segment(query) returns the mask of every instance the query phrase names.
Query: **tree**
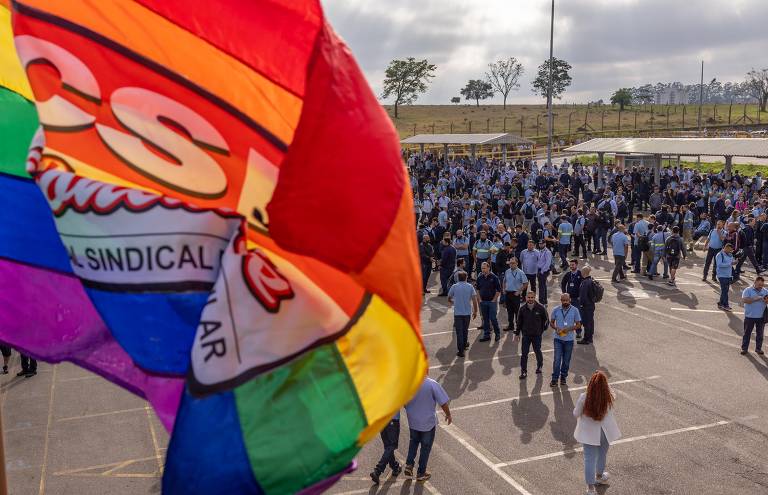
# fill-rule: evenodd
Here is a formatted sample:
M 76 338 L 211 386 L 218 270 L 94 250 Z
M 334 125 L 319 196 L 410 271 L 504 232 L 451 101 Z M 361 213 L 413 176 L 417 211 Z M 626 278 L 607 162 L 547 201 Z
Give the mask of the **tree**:
M 466 100 L 476 100 L 476 106 L 479 106 L 479 99 L 486 99 L 492 97 L 494 93 L 492 85 L 489 82 L 481 80 L 470 80 L 464 88 L 460 90 L 460 94 L 464 96 Z
M 489 64 L 489 72 L 486 73 L 487 82 L 491 84 L 492 88 L 497 92 L 501 94 L 503 98 L 503 108 L 506 108 L 506 102 L 508 95 L 512 89 L 519 88 L 519 79 L 524 71 L 522 64 L 513 56 L 506 60 L 500 60 L 494 63 Z
M 632 100 L 632 94 L 630 88 L 620 88 L 619 90 L 615 91 L 610 100 L 611 104 L 614 105 L 618 104 L 620 107 L 620 111 L 623 111 L 625 107 L 631 104 Z
M 646 84 L 634 89 L 632 96 L 632 102 L 640 104 L 649 104 L 654 103 L 655 99 L 655 95 L 654 88 L 651 84 Z
M 754 69 L 747 73 L 746 88 L 750 96 L 758 100 L 761 111 L 766 111 L 766 103 L 768 103 L 768 68 L 759 70 Z
M 454 96 L 456 97 L 452 97 L 450 101 L 452 102 L 450 103 L 459 104 L 461 100 L 462 99 L 458 96 Z
M 398 118 L 398 105 L 414 103 L 420 94 L 426 92 L 428 84 L 433 77 L 436 66 L 429 63 L 427 59 L 417 61 L 412 56 L 405 60 L 392 59 L 385 72 L 385 79 L 383 85 L 382 99 L 394 97 L 395 118 Z
M 563 60 L 553 58 L 552 85 L 552 99 L 560 99 L 565 90 L 571 84 L 572 79 L 568 72 L 571 68 L 570 64 Z M 532 84 L 532 89 L 534 93 L 547 98 L 549 82 L 549 59 L 539 66 L 537 76 Z

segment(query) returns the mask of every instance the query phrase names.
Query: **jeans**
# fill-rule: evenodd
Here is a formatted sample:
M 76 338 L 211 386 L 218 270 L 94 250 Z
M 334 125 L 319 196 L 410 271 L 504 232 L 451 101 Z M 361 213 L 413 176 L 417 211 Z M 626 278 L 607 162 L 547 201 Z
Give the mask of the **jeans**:
M 582 325 L 584 329 L 584 340 L 588 342 L 592 342 L 593 338 L 594 330 L 594 320 L 595 306 L 593 305 L 581 307 L 579 311 L 582 319 Z
M 742 350 L 747 351 L 749 347 L 752 332 L 754 327 L 756 336 L 755 339 L 755 350 L 759 352 L 762 348 L 764 333 L 765 324 L 762 318 L 751 318 L 745 317 L 744 322 L 744 332 L 742 342 Z
M 33 358 L 30 357 L 23 354 L 20 354 L 21 363 L 22 371 L 29 372 L 36 372 L 37 368 L 37 361 Z
M 396 459 L 394 453 L 398 447 L 400 428 L 400 420 L 391 420 L 385 428 L 381 431 L 380 436 L 384 445 L 384 451 L 379 461 L 375 467 L 374 471 L 379 474 L 383 473 L 388 464 L 393 471 L 399 469 L 399 464 Z
M 595 233 L 594 251 L 607 252 L 607 238 L 608 230 L 604 227 L 598 227 Z
M 500 336 L 500 329 L 496 315 L 497 309 L 497 303 L 494 301 L 480 301 L 480 307 L 482 318 L 483 338 L 490 338 L 490 326 L 493 325 L 494 334 L 498 339 Z
M 614 255 L 614 259 L 615 265 L 614 270 L 612 274 L 612 281 L 616 281 L 618 277 L 622 279 L 626 278 L 624 271 L 625 256 Z
M 423 292 L 426 292 L 429 279 L 432 269 L 431 264 L 426 264 L 422 262 L 421 266 L 422 274 L 422 282 Z
M 640 270 L 641 252 L 638 246 L 633 244 L 631 253 L 632 265 L 634 271 L 639 272 Z
M 515 329 L 515 323 L 516 317 L 519 311 L 522 299 L 520 294 L 516 295 L 511 291 L 506 291 L 505 294 L 505 302 L 508 319 L 508 327 L 511 331 Z
M 466 345 L 468 341 L 468 332 L 470 321 L 470 315 L 454 315 L 454 326 L 456 334 L 457 340 L 457 348 L 458 352 L 462 353 L 465 351 Z
M 425 432 L 415 430 L 411 428 L 409 446 L 406 462 L 406 466 L 413 466 L 414 464 L 417 450 L 420 446 L 419 462 L 418 464 L 417 475 L 422 475 L 425 473 L 430 453 L 435 436 L 435 428 Z
M 716 274 L 715 271 L 716 267 L 713 263 L 713 259 L 720 250 L 721 249 L 710 248 L 709 247 L 707 251 L 704 267 L 703 273 L 703 277 L 706 278 L 709 270 L 710 265 L 712 265 L 712 274 L 713 278 Z
M 569 368 L 574 344 L 574 341 L 566 341 L 556 338 L 553 340 L 554 348 L 554 360 L 552 377 L 552 381 L 556 381 L 559 377 L 563 379 L 567 378 Z
M 549 271 L 542 273 L 537 274 L 538 296 L 539 302 L 543 305 L 547 305 L 547 280 L 549 275 Z
M 543 368 L 543 355 L 541 351 L 542 341 L 542 335 L 535 336 L 531 336 L 523 334 L 521 344 L 521 360 L 520 362 L 521 372 L 526 372 L 527 370 L 528 355 L 532 344 L 533 350 L 536 357 L 537 369 Z
M 567 258 L 568 252 L 570 249 L 570 244 L 565 244 L 559 243 L 558 245 L 558 249 L 561 260 L 561 265 L 564 267 L 568 265 L 568 261 Z
M 584 452 L 584 465 L 585 481 L 587 485 L 596 485 L 596 474 L 602 475 L 605 471 L 606 459 L 609 446 L 605 433 L 601 430 L 601 440 L 599 446 L 583 444 Z
M 653 259 L 649 273 L 654 276 L 658 276 L 658 266 L 659 260 L 663 262 L 664 273 L 663 273 L 665 277 L 668 276 L 668 263 L 664 254 L 664 250 L 654 251 Z
M 721 306 L 728 307 L 729 305 L 728 294 L 731 281 L 731 277 L 717 277 L 720 284 L 720 294 L 719 305 Z

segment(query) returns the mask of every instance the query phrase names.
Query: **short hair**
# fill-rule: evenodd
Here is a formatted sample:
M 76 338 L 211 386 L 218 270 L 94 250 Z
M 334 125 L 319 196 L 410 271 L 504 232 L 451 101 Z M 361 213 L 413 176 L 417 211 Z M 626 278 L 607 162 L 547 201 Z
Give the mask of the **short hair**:
M 582 274 L 584 274 L 584 272 L 588 273 L 592 273 L 591 272 L 592 269 L 590 265 L 584 265 L 581 269 Z
M 457 261 L 457 267 L 459 266 L 463 266 L 465 264 L 466 260 L 463 258 L 458 258 Z
M 457 274 L 457 276 L 458 280 L 463 282 L 467 280 L 467 272 L 460 270 Z
M 727 248 L 728 247 L 733 248 L 733 245 L 730 243 L 726 243 L 723 247 L 723 248 Z
M 641 213 L 639 213 L 635 216 L 640 219 L 644 218 L 643 217 L 643 214 Z
M 757 276 L 755 280 L 756 281 L 764 281 L 764 278 L 761 276 Z

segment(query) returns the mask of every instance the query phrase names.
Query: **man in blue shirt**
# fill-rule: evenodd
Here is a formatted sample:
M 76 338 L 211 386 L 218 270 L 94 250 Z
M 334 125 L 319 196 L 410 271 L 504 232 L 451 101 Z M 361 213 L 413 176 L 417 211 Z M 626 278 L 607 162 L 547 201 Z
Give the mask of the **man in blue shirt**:
M 477 340 L 480 342 L 486 342 L 490 340 L 490 326 L 493 325 L 496 343 L 500 340 L 500 327 L 496 316 L 498 300 L 502 289 L 501 284 L 497 276 L 490 271 L 490 266 L 487 262 L 483 262 L 481 266 L 481 271 L 476 283 L 480 299 L 480 307 L 482 318 L 483 337 Z
M 746 287 L 742 293 L 742 300 L 745 308 L 744 331 L 741 349 L 741 355 L 747 354 L 753 329 L 755 329 L 755 352 L 760 355 L 763 355 L 762 346 L 764 335 L 764 329 L 765 323 L 763 319 L 764 312 L 766 308 L 766 298 L 768 298 L 768 289 L 764 288 L 764 278 L 761 276 L 757 276 L 752 287 Z
M 707 281 L 707 275 L 711 264 L 716 254 L 722 250 L 726 235 L 726 232 L 724 228 L 724 223 L 722 220 L 718 220 L 714 229 L 711 230 L 708 235 L 705 244 L 705 248 L 707 248 L 707 254 L 705 260 L 703 275 L 702 281 Z M 714 264 L 712 268 L 712 280 L 717 282 L 716 271 L 716 264 Z
M 515 323 L 520 307 L 523 294 L 528 284 L 528 280 L 524 272 L 518 266 L 517 259 L 511 258 L 509 261 L 509 268 L 504 272 L 503 289 L 505 296 L 505 302 L 508 318 L 508 326 L 503 330 L 507 331 L 512 330 L 515 335 L 519 335 L 519 329 L 515 330 Z
M 641 255 L 642 251 L 640 247 L 640 239 L 644 236 L 647 240 L 648 232 L 648 222 L 643 217 L 643 213 L 638 213 L 633 232 L 632 259 L 633 273 L 640 273 Z
M 558 227 L 558 250 L 561 260 L 561 268 L 567 268 L 568 266 L 567 256 L 571 243 L 571 238 L 573 234 L 573 227 L 567 219 L 566 215 L 560 215 L 560 223 Z
M 567 379 L 575 338 L 575 332 L 580 326 L 581 319 L 579 310 L 571 305 L 571 298 L 567 293 L 560 296 L 561 304 L 552 310 L 550 324 L 553 330 L 554 360 L 552 378 L 550 384 L 551 388 L 557 386 L 557 381 L 559 376 L 561 385 L 567 385 Z
M 553 257 L 551 251 L 546 246 L 546 242 L 542 239 L 539 243 L 539 251 L 537 280 L 538 290 L 538 298 L 540 303 L 546 306 L 548 304 L 547 299 L 547 282 L 551 270 Z
M 717 307 L 722 310 L 731 311 L 728 298 L 728 293 L 733 274 L 733 269 L 734 259 L 732 255 L 733 251 L 733 246 L 728 242 L 719 253 L 715 257 L 715 263 L 717 279 L 720 284 L 720 298 Z
M 404 472 L 406 476 L 413 476 L 413 471 L 417 450 L 420 449 L 419 460 L 417 472 L 417 481 L 425 483 L 431 476 L 426 469 L 432 445 L 434 441 L 436 428 L 438 421 L 435 409 L 438 404 L 443 409 L 446 421 L 449 426 L 452 422 L 451 413 L 449 407 L 449 398 L 442 386 L 432 379 L 427 377 L 424 381 L 415 395 L 405 406 L 409 424 L 410 436 L 409 447 Z
M 474 288 L 467 281 L 468 274 L 462 270 L 456 274 L 458 282 L 451 286 L 448 292 L 448 302 L 454 305 L 454 324 L 457 340 L 457 357 L 464 357 L 464 352 L 468 347 L 468 332 L 470 321 L 470 314 L 472 319 L 476 318 L 478 309 L 477 294 Z
M 534 248 L 535 244 L 533 240 L 529 240 L 527 244 L 527 249 L 525 249 L 521 252 L 519 257 L 520 261 L 520 267 L 523 271 L 528 279 L 529 283 L 528 289 L 536 293 L 537 285 L 537 280 L 539 257 L 539 251 Z
M 622 223 L 618 227 L 618 231 L 611 236 L 611 241 L 615 266 L 612 275 L 612 282 L 617 283 L 619 279 L 623 280 L 627 278 L 624 272 L 624 265 L 628 248 L 629 248 L 629 237 L 625 234 L 626 228 Z

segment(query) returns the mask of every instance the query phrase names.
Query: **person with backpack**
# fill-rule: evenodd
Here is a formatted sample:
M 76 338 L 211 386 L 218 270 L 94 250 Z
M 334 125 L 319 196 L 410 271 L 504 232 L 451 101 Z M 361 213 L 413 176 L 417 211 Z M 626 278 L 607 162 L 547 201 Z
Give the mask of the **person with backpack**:
M 582 267 L 581 272 L 583 278 L 579 290 L 579 303 L 581 322 L 584 331 L 582 339 L 577 344 L 586 345 L 592 344 L 595 328 L 594 316 L 596 303 L 602 300 L 604 293 L 602 285 L 591 276 L 591 268 L 589 265 Z
M 671 286 L 676 286 L 675 279 L 677 270 L 679 267 L 681 255 L 683 259 L 687 258 L 687 254 L 685 244 L 679 234 L 680 229 L 677 225 L 672 228 L 672 234 L 665 242 L 664 253 L 666 258 L 666 262 L 669 267 L 670 280 L 666 283 Z
M 530 229 L 536 215 L 536 209 L 531 198 L 522 206 L 521 211 L 523 218 L 523 229 L 528 232 Z
M 580 259 L 587 259 L 587 247 L 585 237 L 585 228 L 586 220 L 583 209 L 579 209 L 573 221 L 573 236 L 574 256 L 579 256 L 580 247 L 583 253 Z

